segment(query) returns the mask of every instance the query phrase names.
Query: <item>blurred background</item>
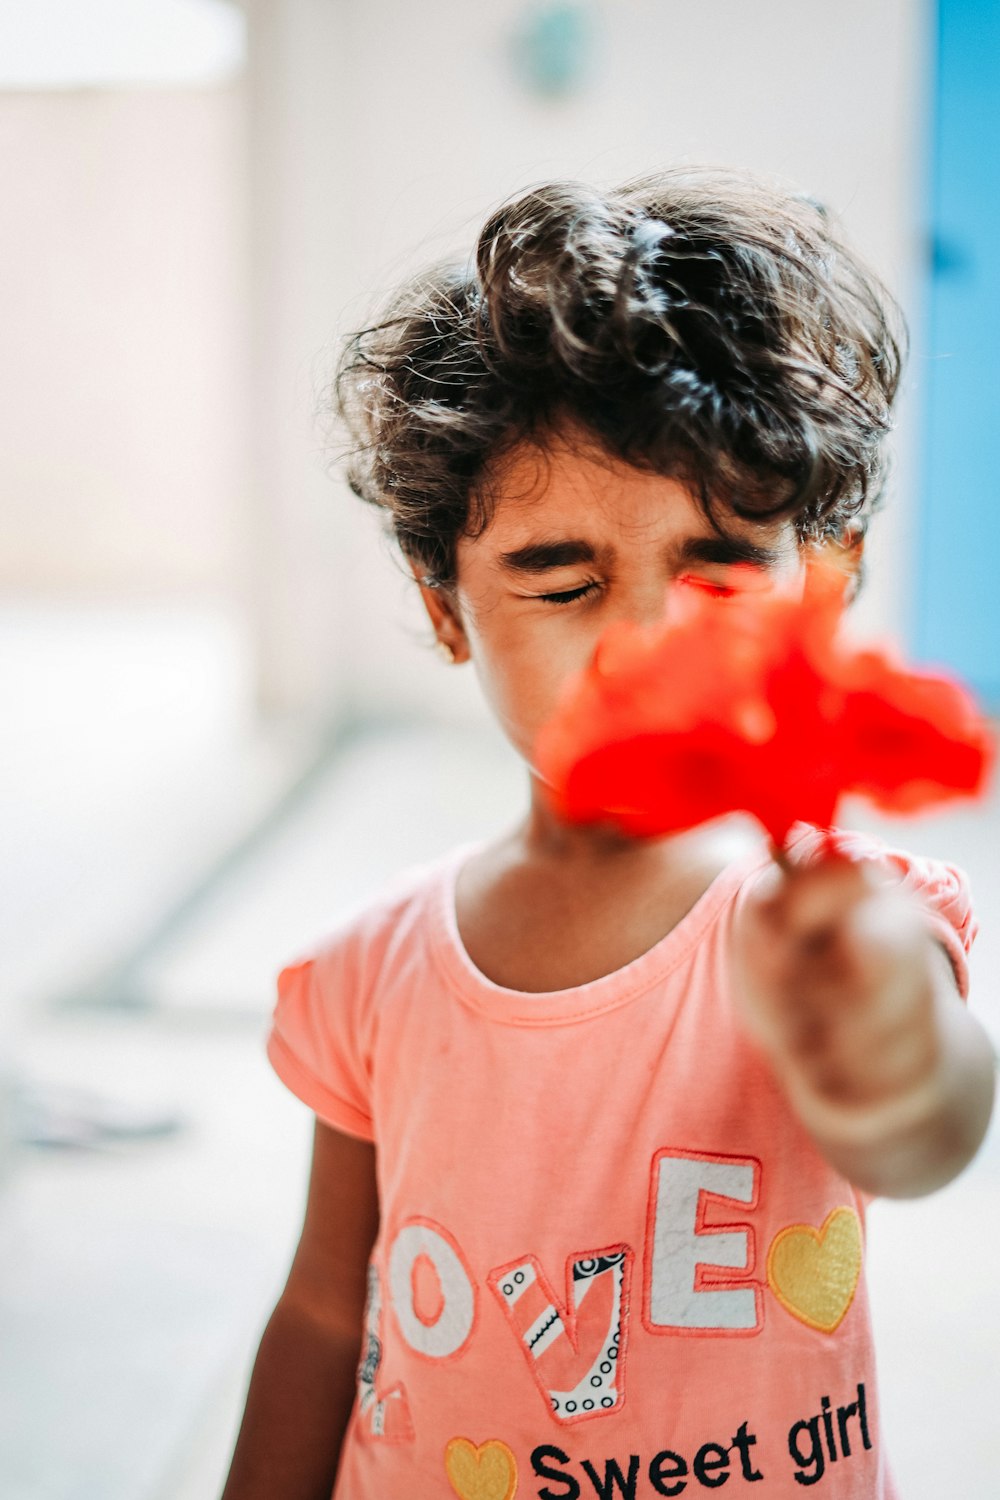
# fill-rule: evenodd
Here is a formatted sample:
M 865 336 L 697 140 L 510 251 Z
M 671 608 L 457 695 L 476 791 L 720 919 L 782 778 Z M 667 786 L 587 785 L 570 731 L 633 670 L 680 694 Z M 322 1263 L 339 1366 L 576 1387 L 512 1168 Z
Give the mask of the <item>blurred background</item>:
M 401 865 L 503 826 L 520 806 L 521 774 L 490 726 L 468 673 L 442 667 L 379 526 L 332 471 L 323 404 L 337 341 L 406 270 L 448 251 L 466 252 L 487 210 L 518 187 L 560 174 L 608 182 L 669 162 L 711 160 L 775 174 L 824 201 L 900 297 L 912 323 L 913 355 L 900 409 L 892 499 L 875 526 L 858 627 L 960 672 L 1000 709 L 998 437 L 1000 142 L 1000 8 L 991 0 L 592 0 L 589 4 L 491 0 L 0 0 L 0 703 L 0 1488 L 5 1500 L 211 1500 L 221 1489 L 253 1352 L 298 1236 L 312 1117 L 269 1076 L 262 1049 L 275 972 Z M 869 1250 L 888 1445 L 907 1500 L 995 1495 L 995 1399 L 1000 1303 L 990 1249 L 1000 1228 L 1000 1146 L 995 1128 L 974 1165 L 927 1203 L 875 1205 Z M 850 820 L 969 869 L 984 929 L 975 956 L 974 1004 L 1000 1039 L 1000 804 L 893 827 L 852 808 Z

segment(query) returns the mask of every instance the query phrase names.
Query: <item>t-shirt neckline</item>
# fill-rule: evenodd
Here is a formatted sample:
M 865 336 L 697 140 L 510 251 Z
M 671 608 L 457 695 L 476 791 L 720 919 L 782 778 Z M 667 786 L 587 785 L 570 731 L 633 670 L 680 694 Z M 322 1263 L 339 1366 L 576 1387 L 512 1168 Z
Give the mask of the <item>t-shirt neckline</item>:
M 682 919 L 648 950 L 620 968 L 577 987 L 539 992 L 518 991 L 493 982 L 476 967 L 465 947 L 458 928 L 456 894 L 458 876 L 466 861 L 484 845 L 485 841 L 464 844 L 445 861 L 433 893 L 433 951 L 452 992 L 469 1007 L 500 1023 L 524 1027 L 569 1024 L 587 1019 L 626 1004 L 662 980 L 688 957 L 752 871 L 766 865 L 770 856 L 763 842 L 739 855 L 718 873 Z

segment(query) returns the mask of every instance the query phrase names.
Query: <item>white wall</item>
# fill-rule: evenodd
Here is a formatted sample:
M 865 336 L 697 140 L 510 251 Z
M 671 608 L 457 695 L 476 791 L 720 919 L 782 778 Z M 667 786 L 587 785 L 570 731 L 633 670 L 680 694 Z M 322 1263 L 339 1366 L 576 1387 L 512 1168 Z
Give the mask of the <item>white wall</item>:
M 30 595 L 179 595 L 233 590 L 245 443 L 246 297 L 242 102 L 238 88 L 219 88 L 0 93 L 0 194 L 4 224 L 0 248 L 0 589 Z
M 912 0 L 844 0 L 836 6 L 792 0 L 616 0 L 590 6 L 597 42 L 591 78 L 563 100 L 540 98 L 523 85 L 511 61 L 511 39 L 532 8 L 519 0 L 422 0 L 339 0 L 334 24 L 328 0 L 250 4 L 251 44 L 265 12 L 269 38 L 281 29 L 287 94 L 278 115 L 270 77 L 270 119 L 295 117 L 315 170 L 310 181 L 299 171 L 296 192 L 327 199 L 325 280 L 314 275 L 324 251 L 287 240 L 273 269 L 286 300 L 297 273 L 313 277 L 297 306 L 297 345 L 284 351 L 284 366 L 299 379 L 302 413 L 314 394 L 335 323 L 348 328 L 365 315 L 370 297 L 420 261 L 469 244 L 488 207 L 520 186 L 555 175 L 610 181 L 681 158 L 731 163 L 774 174 L 820 197 L 841 214 L 853 239 L 911 305 L 915 278 L 922 115 L 924 9 Z M 329 491 L 331 518 L 317 522 L 315 438 L 303 425 L 298 459 L 284 464 L 286 508 L 298 506 L 289 476 L 306 470 L 314 516 L 282 589 L 321 595 L 324 581 L 339 596 L 327 628 L 349 642 L 349 662 L 338 671 L 341 689 L 369 708 L 407 703 L 467 708 L 474 700 L 418 641 L 423 631 L 413 599 L 373 542 L 373 521 L 353 499 Z M 893 627 L 901 618 L 908 528 L 905 441 L 894 513 L 876 526 L 873 578 L 861 612 L 869 628 Z M 294 641 L 296 604 L 273 599 L 273 629 Z
M 244 97 L 236 87 L 0 95 L 0 184 L 6 227 L 0 242 L 0 588 L 44 592 L 242 592 L 256 626 L 263 705 L 322 716 L 333 704 L 478 713 L 468 672 L 450 672 L 428 651 L 415 597 L 378 542 L 376 518 L 324 474 L 323 440 L 314 419 L 337 335 L 364 317 L 372 297 L 429 256 L 467 249 L 488 208 L 522 185 L 560 174 L 609 181 L 677 159 L 710 159 L 779 174 L 839 209 L 858 244 L 912 304 L 922 135 L 924 0 L 849 0 L 836 6 L 788 0 L 611 0 L 589 5 L 596 44 L 589 77 L 565 99 L 542 99 L 524 84 L 511 59 L 513 37 L 534 8 L 523 0 L 246 0 L 251 58 Z M 899 622 L 906 588 L 908 455 L 904 441 L 895 511 L 876 527 L 876 560 L 862 613 L 871 627 Z M 245 215 L 245 164 L 249 162 L 252 205 Z

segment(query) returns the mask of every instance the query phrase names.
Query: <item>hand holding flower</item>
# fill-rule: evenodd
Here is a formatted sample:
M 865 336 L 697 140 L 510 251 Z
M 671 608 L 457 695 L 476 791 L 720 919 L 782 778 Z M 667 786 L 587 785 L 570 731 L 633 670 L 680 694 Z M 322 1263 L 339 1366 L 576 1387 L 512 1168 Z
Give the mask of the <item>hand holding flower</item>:
M 828 1158 L 856 1183 L 874 1192 L 905 1196 L 929 1191 L 954 1175 L 977 1147 L 988 1122 L 992 1095 L 992 1065 L 984 1034 L 958 998 L 949 960 L 933 941 L 922 906 L 912 894 L 879 878 L 875 865 L 834 856 L 808 868 L 772 869 L 749 896 L 740 913 L 734 940 L 734 995 L 747 1027 L 767 1053 L 802 1121 Z

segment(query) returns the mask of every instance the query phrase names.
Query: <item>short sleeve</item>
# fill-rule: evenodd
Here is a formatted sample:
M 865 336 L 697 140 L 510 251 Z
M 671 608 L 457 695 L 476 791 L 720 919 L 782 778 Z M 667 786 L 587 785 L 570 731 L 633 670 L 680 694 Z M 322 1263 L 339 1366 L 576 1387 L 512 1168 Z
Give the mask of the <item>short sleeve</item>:
M 359 979 L 349 965 L 322 955 L 285 967 L 277 978 L 278 995 L 266 1048 L 268 1059 L 281 1081 L 324 1122 L 343 1132 L 370 1142 L 374 1139 L 369 1068 L 366 1063 L 359 1021 Z
M 969 981 L 968 958 L 978 930 L 978 922 L 973 908 L 968 878 L 960 868 L 934 859 L 912 857 L 904 880 L 923 901 L 934 937 L 946 951 L 951 961 L 960 993 L 964 999 L 968 999 Z
M 812 829 L 800 840 L 796 840 L 792 852 L 794 857 L 808 860 L 819 857 L 826 846 L 849 858 L 871 860 L 910 891 L 923 903 L 932 935 L 948 955 L 954 971 L 959 992 L 964 1000 L 969 996 L 969 954 L 978 930 L 968 878 L 961 868 L 940 860 L 889 847 L 873 836 L 846 830 L 835 830 L 828 835 Z

